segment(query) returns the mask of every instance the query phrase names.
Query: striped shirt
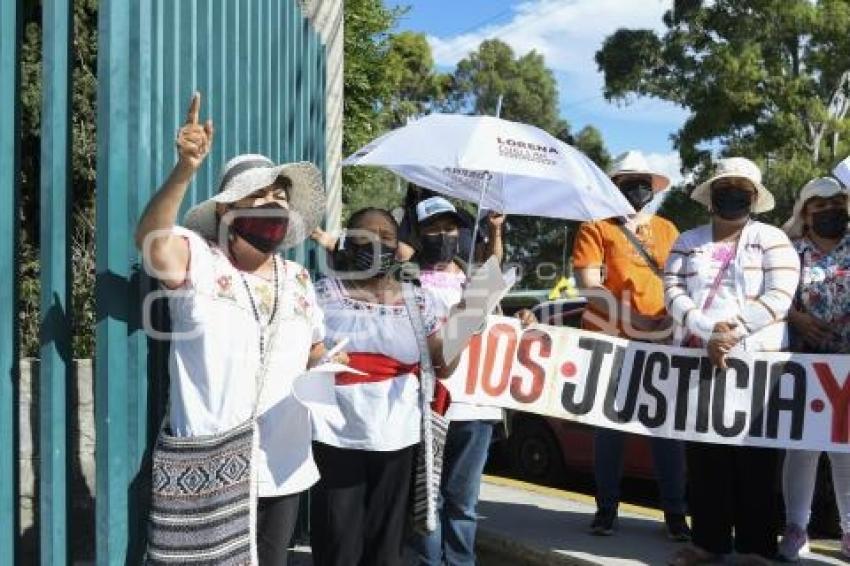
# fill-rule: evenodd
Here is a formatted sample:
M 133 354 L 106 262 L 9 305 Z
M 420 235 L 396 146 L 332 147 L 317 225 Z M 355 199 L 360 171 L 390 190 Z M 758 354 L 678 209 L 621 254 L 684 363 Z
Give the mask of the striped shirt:
M 751 221 L 744 228 L 721 285 L 723 289 L 707 311 L 705 305 L 711 288 L 723 263 L 718 243 L 713 241 L 712 225 L 708 224 L 682 234 L 674 244 L 664 273 L 665 302 L 668 312 L 677 325 L 677 336 L 680 341 L 689 334 L 707 340 L 716 323 L 731 320 L 737 323 L 736 331 L 742 339 L 741 345 L 744 349 L 756 351 L 780 350 L 787 345 L 787 329 L 786 316 L 792 302 L 799 280 L 799 259 L 788 237 L 779 229 L 761 222 Z

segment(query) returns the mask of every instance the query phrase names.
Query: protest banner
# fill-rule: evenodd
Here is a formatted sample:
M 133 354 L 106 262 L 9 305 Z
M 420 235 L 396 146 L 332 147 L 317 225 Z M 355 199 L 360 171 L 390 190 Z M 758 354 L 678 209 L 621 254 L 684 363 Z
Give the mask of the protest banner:
M 485 331 L 473 338 L 454 374 L 444 382 L 453 400 L 500 407 L 640 434 L 693 441 L 781 448 L 850 452 L 850 355 L 836 355 L 730 351 L 725 371 L 712 366 L 704 350 L 666 346 L 617 338 L 572 328 L 536 325 L 523 330 L 516 319 L 490 316 Z

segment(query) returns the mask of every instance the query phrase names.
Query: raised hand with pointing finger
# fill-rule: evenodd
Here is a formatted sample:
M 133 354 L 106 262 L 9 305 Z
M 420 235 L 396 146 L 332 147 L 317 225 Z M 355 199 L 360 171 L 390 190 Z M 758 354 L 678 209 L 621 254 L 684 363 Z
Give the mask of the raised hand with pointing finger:
M 199 117 L 201 102 L 201 93 L 195 92 L 190 103 L 185 124 L 178 131 L 176 142 L 180 162 L 194 172 L 199 168 L 211 149 L 214 135 L 214 129 L 212 120 L 208 119 L 201 125 Z
M 183 283 L 188 272 L 189 250 L 185 239 L 173 233 L 180 207 L 192 179 L 211 149 L 214 131 L 212 119 L 201 124 L 199 118 L 202 96 L 196 91 L 190 102 L 185 123 L 177 133 L 176 146 L 179 158 L 169 176 L 148 204 L 138 223 L 135 235 L 136 245 L 145 255 L 145 264 L 155 272 L 157 278 L 170 288 L 175 288 Z

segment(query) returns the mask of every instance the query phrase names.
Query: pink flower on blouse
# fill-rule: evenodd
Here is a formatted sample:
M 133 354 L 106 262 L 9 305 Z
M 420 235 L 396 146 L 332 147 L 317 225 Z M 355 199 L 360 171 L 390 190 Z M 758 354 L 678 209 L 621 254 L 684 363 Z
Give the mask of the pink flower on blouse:
M 712 253 L 712 260 L 719 262 L 725 262 L 731 258 L 734 254 L 734 246 L 731 244 L 719 244 L 714 246 Z

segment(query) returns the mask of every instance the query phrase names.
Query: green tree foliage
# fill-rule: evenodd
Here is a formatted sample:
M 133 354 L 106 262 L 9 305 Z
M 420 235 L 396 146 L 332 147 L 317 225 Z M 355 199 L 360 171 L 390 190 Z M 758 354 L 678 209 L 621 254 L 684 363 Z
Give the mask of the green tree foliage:
M 453 110 L 485 115 L 495 115 L 500 95 L 502 97 L 501 118 L 538 126 L 558 138 L 579 148 L 604 169 L 610 164 L 610 157 L 601 134 L 595 127 L 587 126 L 573 136 L 569 124 L 559 115 L 559 97 L 557 83 L 543 56 L 534 51 L 518 57 L 509 45 L 497 39 L 483 41 L 478 49 L 459 62 L 453 76 L 453 87 L 448 99 Z M 511 216 L 508 221 L 506 244 L 508 260 L 521 268 L 523 275 L 520 286 L 526 288 L 548 288 L 568 267 L 565 260 L 571 247 L 577 223 L 534 217 Z
M 345 130 L 343 152 L 348 155 L 388 130 L 402 126 L 411 118 L 425 114 L 444 105 L 444 99 L 451 86 L 451 76 L 436 72 L 431 49 L 424 34 L 406 31 L 394 34 L 389 33 L 401 12 L 384 8 L 379 0 L 358 0 L 346 4 L 345 55 L 346 59 L 345 78 Z M 343 195 L 346 215 L 365 206 L 377 206 L 390 209 L 401 203 L 403 185 L 393 175 L 377 169 L 348 168 L 343 171 L 344 190 Z
M 422 115 L 443 104 L 448 91 L 451 87 L 451 76 L 436 72 L 431 49 L 424 34 L 407 31 L 390 36 L 386 65 L 387 79 L 392 86 L 392 92 L 382 103 L 384 122 L 387 128 L 391 129 L 404 125 L 409 118 Z
M 390 41 L 390 32 L 400 12 L 386 8 L 381 0 L 346 0 L 344 12 L 344 108 L 343 153 L 346 157 L 384 132 L 383 103 L 392 95 L 393 87 L 389 80 L 387 64 Z M 366 206 L 393 206 L 400 196 L 395 193 L 392 175 L 370 168 L 348 167 L 343 169 L 343 202 L 348 213 Z
M 766 219 L 777 223 L 787 218 L 793 198 L 800 186 L 811 177 L 826 174 L 836 161 L 850 152 L 847 140 L 850 85 L 850 5 L 842 0 L 719 0 L 712 2 L 677 0 L 663 18 L 667 31 L 661 36 L 649 30 L 622 29 L 607 38 L 595 58 L 605 77 L 605 96 L 610 100 L 627 101 L 636 96 L 650 96 L 677 103 L 692 113 L 674 139 L 685 167 L 695 171 L 700 179 L 706 174 L 713 147 L 725 155 L 744 155 L 757 161 L 765 172 L 765 182 L 777 194 L 778 206 Z
M 611 166 L 612 158 L 606 147 L 602 134 L 598 129 L 590 125 L 581 129 L 574 137 L 573 144 L 595 162 L 599 167 L 605 171 Z
M 451 96 L 452 109 L 482 115 L 495 115 L 500 95 L 502 99 L 501 116 L 507 119 L 535 125 L 562 139 L 569 134 L 569 124 L 559 116 L 557 85 L 552 71 L 546 67 L 544 57 L 533 50 L 522 57 L 516 57 L 511 47 L 497 38 L 483 41 L 478 49 L 459 62 L 453 76 L 453 84 Z
M 95 137 L 96 109 L 97 0 L 76 0 L 73 11 L 72 110 L 71 183 L 73 199 L 73 218 L 70 231 L 72 239 L 73 308 L 72 317 L 74 324 L 73 352 L 75 357 L 89 357 L 93 354 L 94 294 L 94 246 L 93 229 L 96 165 L 96 141 Z M 21 57 L 22 200 L 21 205 L 22 234 L 21 251 L 21 351 L 24 356 L 38 356 L 39 284 L 39 265 L 40 135 L 40 123 L 42 99 L 41 18 L 40 2 L 27 2 L 23 13 L 24 29 Z

